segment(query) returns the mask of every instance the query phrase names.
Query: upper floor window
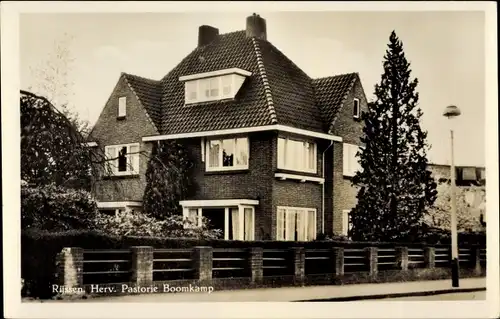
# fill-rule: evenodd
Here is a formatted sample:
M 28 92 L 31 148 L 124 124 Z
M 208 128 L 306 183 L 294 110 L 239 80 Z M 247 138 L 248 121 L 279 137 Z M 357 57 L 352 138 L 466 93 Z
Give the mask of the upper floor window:
M 360 111 L 361 113 L 360 107 L 360 103 L 359 99 L 355 98 L 353 102 L 353 116 L 355 119 L 359 119 L 360 117 Z
M 359 146 L 351 144 L 343 143 L 343 175 L 351 177 L 355 175 L 357 171 L 359 171 L 362 169 L 360 164 L 358 155 L 356 156 L 360 148 Z
M 127 116 L 126 115 L 126 97 L 120 97 L 119 99 L 118 112 L 118 116 L 119 118 Z
M 233 170 L 242 169 L 248 169 L 249 155 L 249 145 L 247 136 L 242 138 L 236 138 L 214 139 L 207 140 L 206 145 L 206 165 L 207 171 Z
M 317 173 L 316 144 L 308 142 L 285 138 L 278 138 L 278 168 L 283 169 L 312 173 Z
M 250 72 L 236 68 L 232 69 L 228 69 L 185 76 L 180 77 L 179 80 L 185 82 L 185 103 L 188 104 L 234 98 L 241 87 L 246 77 L 252 74 Z
M 134 143 L 132 144 L 114 145 L 106 146 L 105 150 L 107 162 L 107 169 L 106 173 L 109 175 L 134 175 L 139 173 L 139 154 L 140 150 L 139 143 Z

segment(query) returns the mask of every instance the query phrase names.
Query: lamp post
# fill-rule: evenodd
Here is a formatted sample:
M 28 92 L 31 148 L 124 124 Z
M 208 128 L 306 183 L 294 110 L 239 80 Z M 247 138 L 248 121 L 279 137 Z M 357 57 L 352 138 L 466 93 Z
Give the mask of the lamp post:
M 456 202 L 456 179 L 455 175 L 454 154 L 454 142 L 453 127 L 450 128 L 451 146 L 451 163 L 450 167 L 451 171 L 450 177 L 451 181 L 451 241 L 452 259 L 451 263 L 452 279 L 452 287 L 459 287 L 459 270 L 458 247 L 457 223 Z M 453 105 L 450 105 L 445 108 L 443 115 L 449 119 L 459 116 L 461 113 L 458 107 Z

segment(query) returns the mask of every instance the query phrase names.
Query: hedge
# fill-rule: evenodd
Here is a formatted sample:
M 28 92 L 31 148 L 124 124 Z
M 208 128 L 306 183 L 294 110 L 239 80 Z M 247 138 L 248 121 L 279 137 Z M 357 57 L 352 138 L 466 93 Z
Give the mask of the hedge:
M 65 247 L 80 247 L 86 249 L 113 249 L 128 248 L 132 246 L 152 246 L 156 248 L 188 248 L 196 246 L 210 246 L 216 248 L 243 248 L 255 246 L 271 249 L 283 249 L 298 246 L 309 248 L 327 248 L 337 246 L 343 247 L 360 248 L 369 246 L 384 247 L 406 246 L 411 247 L 419 247 L 427 243 L 399 243 L 359 242 L 327 240 L 307 242 L 261 241 L 252 241 L 205 240 L 186 238 L 130 237 L 115 237 L 102 232 L 85 230 L 81 231 L 69 231 L 53 233 L 45 231 L 22 231 L 21 246 L 21 275 L 26 283 L 21 295 L 46 299 L 52 297 L 51 286 L 55 281 L 55 257 Z M 460 234 L 459 240 L 460 246 L 479 245 L 485 247 L 486 238 L 484 233 L 475 233 L 471 234 Z M 440 238 L 441 244 L 433 245 L 437 247 L 450 242 L 445 232 L 434 236 Z

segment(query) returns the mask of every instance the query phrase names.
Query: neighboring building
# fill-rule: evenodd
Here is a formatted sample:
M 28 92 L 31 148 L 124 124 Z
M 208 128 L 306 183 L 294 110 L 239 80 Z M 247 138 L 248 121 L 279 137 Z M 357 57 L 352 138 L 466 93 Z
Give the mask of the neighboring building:
M 104 150 L 109 158 L 114 158 L 114 173 L 99 180 L 96 185 L 95 194 L 101 210 L 115 210 L 130 207 L 140 211 L 144 191 L 147 156 L 138 155 L 139 151 L 148 154 L 156 141 L 173 139 L 184 145 L 194 160 L 196 193 L 181 202 L 184 216 L 192 218 L 203 216 L 209 218 L 212 224 L 223 230 L 225 239 L 258 240 L 266 239 L 283 240 L 312 240 L 320 233 L 339 234 L 347 232 L 347 212 L 355 206 L 357 190 L 351 186 L 350 179 L 359 166 L 355 158 L 362 132 L 361 112 L 366 110 L 367 102 L 359 76 L 355 73 L 312 79 L 267 40 L 265 20 L 256 14 L 246 19 L 246 30 L 222 34 L 215 28 L 206 25 L 199 28 L 198 46 L 161 80 L 157 81 L 122 73 L 90 136 L 91 144 Z
M 460 187 L 471 186 L 473 185 L 478 186 L 484 186 L 486 181 L 485 169 L 484 167 L 468 166 L 455 166 L 455 175 L 456 185 Z M 432 163 L 428 165 L 428 169 L 432 172 L 433 176 L 437 183 L 444 183 L 450 181 L 451 172 L 450 165 L 436 164 Z

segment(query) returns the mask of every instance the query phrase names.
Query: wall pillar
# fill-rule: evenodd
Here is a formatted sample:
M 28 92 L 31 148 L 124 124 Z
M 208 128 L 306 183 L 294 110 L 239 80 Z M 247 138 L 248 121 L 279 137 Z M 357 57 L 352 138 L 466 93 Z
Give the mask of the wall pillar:
M 147 246 L 132 246 L 131 249 L 132 255 L 131 262 L 132 260 L 131 267 L 132 272 L 131 277 L 131 282 L 138 286 L 150 286 L 153 282 L 153 247 Z
M 396 263 L 400 270 L 405 271 L 409 270 L 408 269 L 409 260 L 408 255 L 408 247 L 396 247 Z
M 334 269 L 334 273 L 336 276 L 340 276 L 344 275 L 344 248 L 342 247 L 334 247 L 332 250 L 332 256 Z
M 56 259 L 57 270 L 56 268 L 56 285 L 53 284 L 52 291 L 57 291 L 57 288 L 64 287 L 64 294 L 83 294 L 83 249 L 78 247 L 68 247 L 63 249 L 57 256 Z
M 370 276 L 373 278 L 377 276 L 378 272 L 378 248 L 376 247 L 367 247 L 366 249 L 365 247 L 366 258 L 367 264 L 368 262 Z
M 248 263 L 251 281 L 253 283 L 261 283 L 263 279 L 263 248 L 259 247 L 251 247 L 248 252 L 249 254 L 248 259 Z
M 210 282 L 212 279 L 213 251 L 212 247 L 204 246 L 193 247 L 192 254 L 192 258 L 194 274 L 194 278 L 202 282 Z
M 291 247 L 292 257 L 292 262 L 294 281 L 295 284 L 303 285 L 305 280 L 305 251 L 304 247 L 293 247 L 292 249 Z
M 425 267 L 430 269 L 435 268 L 435 248 L 433 247 L 425 247 L 424 250 L 424 257 Z

